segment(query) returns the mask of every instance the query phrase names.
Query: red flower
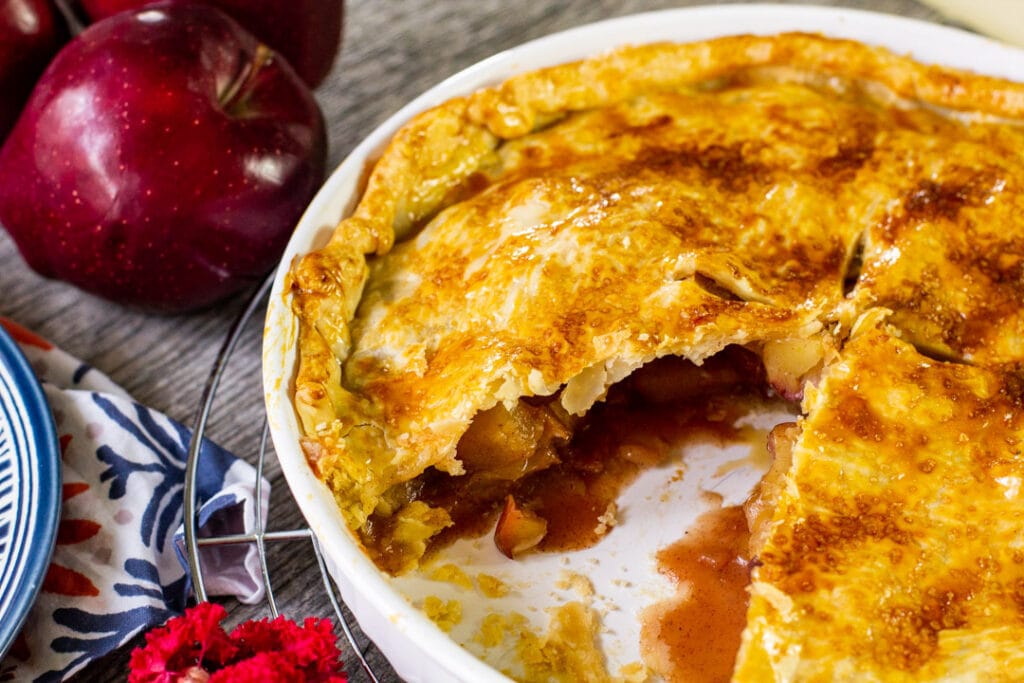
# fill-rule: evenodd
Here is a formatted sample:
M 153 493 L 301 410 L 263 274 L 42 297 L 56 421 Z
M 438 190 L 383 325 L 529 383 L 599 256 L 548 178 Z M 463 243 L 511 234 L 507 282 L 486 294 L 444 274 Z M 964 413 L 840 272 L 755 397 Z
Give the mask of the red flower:
M 146 645 L 133 651 L 130 663 L 129 683 L 222 683 L 226 682 L 303 683 L 346 683 L 332 626 L 329 620 L 307 619 L 302 627 L 285 618 L 244 622 L 228 636 L 219 624 L 227 614 L 223 607 L 210 603 L 202 603 L 147 634 Z
M 309 680 L 320 680 L 329 681 L 345 679 L 305 679 L 300 672 L 287 657 L 279 653 L 272 653 L 262 652 L 215 673 L 211 677 L 209 683 L 288 683 L 292 681 Z
M 299 669 L 300 680 L 337 682 L 331 676 L 337 673 L 338 651 L 331 621 L 307 618 L 302 627 L 282 616 L 272 620 L 251 621 L 240 624 L 231 634 L 232 640 L 237 643 L 243 653 L 271 652 L 283 655 Z

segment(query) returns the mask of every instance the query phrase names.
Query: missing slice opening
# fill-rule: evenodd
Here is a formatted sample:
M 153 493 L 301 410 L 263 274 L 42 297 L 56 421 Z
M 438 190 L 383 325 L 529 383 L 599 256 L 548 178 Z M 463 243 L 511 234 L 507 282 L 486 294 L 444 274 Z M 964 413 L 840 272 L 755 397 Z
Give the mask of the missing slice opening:
M 782 362 L 787 353 L 779 348 L 768 351 L 773 365 L 769 373 L 760 353 L 733 344 L 699 365 L 680 357 L 662 357 L 643 366 L 608 390 L 606 398 L 579 418 L 564 411 L 558 395 L 522 398 L 509 408 L 502 403 L 477 415 L 456 449 L 465 473 L 453 475 L 432 468 L 391 494 L 397 507 L 433 515 L 424 528 L 445 519 L 423 542 L 427 556 L 460 538 L 481 536 L 494 530 L 496 544 L 507 556 L 516 557 L 531 551 L 564 551 L 591 547 L 614 528 L 616 501 L 621 491 L 646 469 L 664 464 L 685 444 L 705 439 L 725 444 L 741 440 L 734 421 L 755 402 L 793 401 L 794 391 L 777 391 L 777 387 L 799 385 L 800 375 L 789 377 L 784 372 L 811 368 L 821 359 L 801 347 L 803 362 Z M 395 537 L 396 523 L 376 515 L 363 533 L 363 541 L 383 566 L 394 572 L 409 564 L 412 555 L 421 549 Z

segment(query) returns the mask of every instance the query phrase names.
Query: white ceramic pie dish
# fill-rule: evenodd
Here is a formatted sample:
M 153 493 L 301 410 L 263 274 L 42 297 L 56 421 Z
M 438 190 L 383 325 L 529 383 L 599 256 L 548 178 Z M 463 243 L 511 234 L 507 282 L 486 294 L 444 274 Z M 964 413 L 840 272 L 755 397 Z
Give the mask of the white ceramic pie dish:
M 263 381 L 271 433 L 282 468 L 297 503 L 320 541 L 343 597 L 365 630 L 405 680 L 480 683 L 509 680 L 455 641 L 469 641 L 474 619 L 493 606 L 470 593 L 458 594 L 452 586 L 414 576 L 395 580 L 381 573 L 362 552 L 346 528 L 329 491 L 312 474 L 299 447 L 299 427 L 291 402 L 297 324 L 283 289 L 284 276 L 294 258 L 323 244 L 338 221 L 354 206 L 358 184 L 366 166 L 402 124 L 418 112 L 449 99 L 501 81 L 516 73 L 590 56 L 622 44 L 665 40 L 690 41 L 737 33 L 769 34 L 793 30 L 811 31 L 885 46 L 920 60 L 1024 80 L 1024 52 L 968 33 L 905 18 L 852 10 L 802 6 L 736 5 L 672 10 L 609 20 L 539 39 L 490 58 L 446 80 L 410 103 L 367 137 L 333 173 L 305 213 L 286 250 L 271 295 L 264 332 Z M 459 565 L 498 576 L 516 588 L 499 609 L 534 612 L 543 625 L 538 603 L 554 604 L 574 597 L 554 588 L 559 573 L 569 569 L 589 576 L 604 604 L 611 633 L 601 637 L 614 674 L 618 665 L 637 660 L 634 613 L 670 590 L 657 575 L 651 554 L 681 535 L 680 530 L 706 508 L 697 490 L 706 488 L 723 494 L 727 503 L 741 501 L 758 474 L 756 466 L 746 467 L 741 446 L 688 455 L 686 485 L 665 489 L 666 474 L 656 470 L 633 485 L 620 501 L 630 533 L 612 534 L 595 548 L 569 557 L 542 556 L 525 563 L 504 563 L 487 543 L 462 542 L 446 553 Z M 430 594 L 461 600 L 466 614 L 463 633 L 445 634 L 412 604 Z M 635 589 L 617 593 L 619 584 L 629 584 Z M 491 658 L 502 664 L 501 652 Z

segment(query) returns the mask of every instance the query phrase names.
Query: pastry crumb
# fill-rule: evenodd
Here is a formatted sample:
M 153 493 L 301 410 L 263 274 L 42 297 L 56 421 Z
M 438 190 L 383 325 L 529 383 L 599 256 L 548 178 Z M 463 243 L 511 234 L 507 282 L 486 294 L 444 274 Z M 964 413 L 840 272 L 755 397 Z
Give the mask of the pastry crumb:
M 477 585 L 480 591 L 485 597 L 492 598 L 498 598 L 503 597 L 508 594 L 510 590 L 507 584 L 497 577 L 482 573 L 477 575 Z
M 616 680 L 622 683 L 643 683 L 649 680 L 651 672 L 642 662 L 636 661 L 624 665 L 619 669 L 618 676 Z
M 449 563 L 436 568 L 431 572 L 429 576 L 432 580 L 446 582 L 464 588 L 469 589 L 473 589 L 473 583 L 469 576 L 460 568 L 457 565 Z
M 462 606 L 460 601 L 456 600 L 445 601 L 436 596 L 428 596 L 424 599 L 423 610 L 427 617 L 431 619 L 440 629 L 446 632 L 450 632 L 452 628 L 460 623 L 462 619 Z
M 598 519 L 598 524 L 595 528 L 595 533 L 600 536 L 604 536 L 618 523 L 617 518 L 617 505 L 614 501 L 609 503 L 604 513 Z
M 556 584 L 556 587 L 563 590 L 572 590 L 582 598 L 591 598 L 595 595 L 595 590 L 590 579 L 584 575 L 570 571 L 563 571 L 559 579 Z
M 700 490 L 700 498 L 708 505 L 717 508 L 722 506 L 724 499 L 721 493 L 707 490 Z
M 491 613 L 485 616 L 478 632 L 473 636 L 473 641 L 488 648 L 493 648 L 502 644 L 510 631 L 521 631 L 526 628 L 527 618 L 515 611 L 508 614 Z
M 517 649 L 524 666 L 527 680 L 533 680 L 598 683 L 613 680 L 607 671 L 603 654 L 598 644 L 599 620 L 595 612 L 579 602 L 571 602 L 548 611 L 552 614 L 548 631 L 542 638 L 527 630 L 521 633 Z

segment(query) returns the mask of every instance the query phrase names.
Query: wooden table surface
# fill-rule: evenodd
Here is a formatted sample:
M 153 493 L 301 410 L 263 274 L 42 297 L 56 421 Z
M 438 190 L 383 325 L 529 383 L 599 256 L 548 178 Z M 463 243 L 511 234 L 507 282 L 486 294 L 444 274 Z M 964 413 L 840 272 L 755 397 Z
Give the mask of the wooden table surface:
M 348 0 L 343 51 L 330 78 L 317 92 L 331 133 L 330 167 L 334 168 L 359 141 L 407 101 L 448 76 L 492 54 L 534 38 L 593 21 L 643 11 L 703 3 L 674 0 L 537 0 L 529 3 L 500 0 Z M 80 292 L 61 283 L 41 279 L 24 265 L 10 239 L 0 230 L 0 313 L 38 332 L 109 375 L 142 402 L 192 425 L 206 378 L 223 339 L 247 299 L 243 295 L 202 313 L 164 318 L 131 311 Z M 247 326 L 220 388 L 208 435 L 241 456 L 255 453 L 263 417 L 259 377 L 261 310 Z M 294 617 L 331 615 L 331 608 L 321 588 L 315 559 L 307 544 L 273 545 L 268 553 L 275 589 L 283 612 Z M 268 477 L 274 484 L 270 528 L 285 529 L 304 525 L 272 458 Z M 937 12 L 914 0 L 850 0 L 817 3 L 883 11 L 942 22 Z M 124 681 L 129 646 L 80 673 L 78 681 Z M 369 655 L 383 682 L 398 680 L 380 655 Z M 250 608 L 228 604 L 237 619 L 258 615 Z M 355 681 L 365 680 L 350 657 Z

